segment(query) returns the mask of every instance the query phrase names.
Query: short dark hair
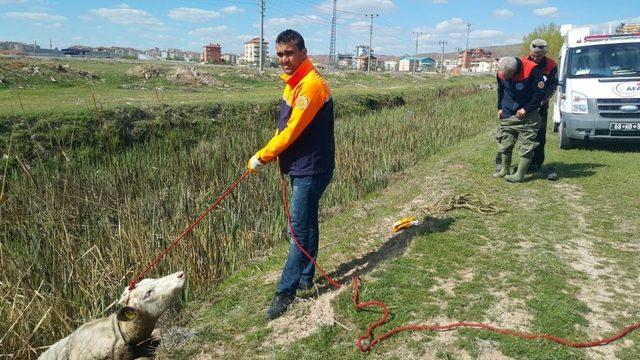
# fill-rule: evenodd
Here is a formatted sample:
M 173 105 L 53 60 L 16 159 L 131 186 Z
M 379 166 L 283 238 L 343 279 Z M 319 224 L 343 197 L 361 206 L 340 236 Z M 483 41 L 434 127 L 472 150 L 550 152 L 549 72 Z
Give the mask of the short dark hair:
M 299 51 L 305 49 L 305 43 L 303 37 L 296 30 L 288 29 L 281 32 L 278 36 L 276 40 L 276 44 L 284 44 L 289 42 L 294 41 Z

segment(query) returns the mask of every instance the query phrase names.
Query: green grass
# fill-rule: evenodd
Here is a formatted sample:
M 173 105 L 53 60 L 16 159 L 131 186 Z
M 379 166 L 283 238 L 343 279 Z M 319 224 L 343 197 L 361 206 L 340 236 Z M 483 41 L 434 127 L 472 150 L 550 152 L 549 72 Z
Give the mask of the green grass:
M 107 109 L 124 106 L 156 106 L 160 105 L 241 102 L 262 102 L 280 98 L 282 85 L 279 69 L 267 69 L 264 77 L 257 76 L 257 69 L 236 67 L 190 64 L 182 62 L 160 62 L 150 63 L 135 61 L 88 61 L 65 59 L 51 61 L 17 60 L 0 59 L 0 80 L 4 79 L 0 84 L 0 114 Z M 461 77 L 445 79 L 434 76 L 414 76 L 410 74 L 388 73 L 374 74 L 370 77 L 358 72 L 337 72 L 324 74 L 335 95 L 368 94 L 401 90 L 414 91 L 418 89 L 449 85 L 479 84 L 487 81 L 489 77 Z M 201 85 L 178 84 L 167 79 L 166 72 L 175 67 L 194 67 L 203 73 L 212 75 L 216 83 L 210 86 Z M 163 72 L 162 76 L 147 79 L 126 75 L 127 70 L 140 65 L 154 66 Z M 68 65 L 68 72 L 51 71 L 47 68 Z M 31 69 L 29 65 L 36 65 L 41 71 L 35 75 Z M 78 75 L 78 71 L 87 72 L 95 76 Z M 52 82 L 51 77 L 58 80 Z
M 320 263 L 331 272 L 355 258 L 369 259 L 382 258 L 362 279 L 361 300 L 382 299 L 391 309 L 390 321 L 375 332 L 379 335 L 396 326 L 417 323 L 446 323 L 460 320 L 490 322 L 494 325 L 534 332 L 542 332 L 581 341 L 608 337 L 623 326 L 640 321 L 640 308 L 634 299 L 639 290 L 638 245 L 637 205 L 640 195 L 630 190 L 638 186 L 639 146 L 595 145 L 568 151 L 558 150 L 557 135 L 549 133 L 547 164 L 557 168 L 561 179 L 555 183 L 530 174 L 525 184 L 512 184 L 491 177 L 496 148 L 491 132 L 484 131 L 479 135 L 420 159 L 414 166 L 395 175 L 382 192 L 351 204 L 348 209 L 324 221 L 321 226 L 321 244 L 332 244 L 320 252 Z M 515 359 L 539 359 L 638 358 L 640 335 L 637 331 L 620 341 L 596 349 L 572 349 L 545 341 L 530 341 L 474 330 L 440 333 L 401 333 L 377 346 L 369 355 L 359 354 L 354 341 L 380 313 L 355 310 L 351 302 L 352 284 L 331 302 L 337 323 L 319 327 L 303 320 L 325 296 L 296 304 L 282 320 L 271 325 L 264 319 L 287 248 L 283 242 L 269 258 L 233 275 L 209 293 L 208 299 L 190 303 L 175 328 L 195 330 L 196 336 L 185 346 L 165 348 L 162 358 L 190 358 L 200 353 L 231 359 L 268 357 L 282 359 L 435 358 L 448 359 L 508 356 Z M 498 215 L 483 215 L 462 209 L 439 215 L 419 230 L 410 230 L 405 237 L 390 238 L 389 227 L 396 219 L 412 214 L 421 218 L 428 215 L 429 204 L 444 196 L 471 192 L 486 194 L 488 200 L 506 210 Z M 316 331 L 280 346 L 273 341 L 299 328 L 298 322 Z M 376 168 L 379 160 L 361 165 Z M 481 115 L 490 117 L 490 105 Z
M 243 107 L 207 107 L 171 106 L 149 109 L 103 110 L 96 114 L 66 112 L 15 116 L 16 123 L 5 122 L 3 143 L 18 139 L 11 149 L 6 180 L 8 200 L 0 209 L 0 259 L 3 263 L 0 279 L 4 296 L 0 308 L 3 319 L 0 332 L 8 332 L 6 352 L 19 357 L 34 356 L 28 347 L 47 345 L 64 336 L 84 321 L 110 313 L 113 296 L 156 254 L 165 248 L 228 184 L 242 173 L 247 158 L 272 135 L 273 125 L 269 108 L 254 112 L 251 103 Z M 397 95 L 336 97 L 338 116 L 336 130 L 338 135 L 336 179 L 325 198 L 329 206 L 323 216 L 339 213 L 350 201 L 369 196 L 389 184 L 392 174 L 430 154 L 488 126 L 485 115 L 462 124 L 454 117 L 441 121 L 448 113 L 469 117 L 493 95 L 474 87 L 423 90 L 399 98 L 407 105 L 398 108 Z M 223 202 L 223 208 L 206 218 L 190 236 L 153 271 L 156 275 L 184 268 L 190 275 L 189 298 L 199 298 L 211 286 L 269 254 L 285 237 L 277 182 L 264 180 L 275 178 L 275 166 L 270 166 L 265 175 L 251 178 Z M 354 166 L 373 159 L 380 165 L 375 168 Z M 260 338 L 264 332 L 257 332 L 253 337 Z

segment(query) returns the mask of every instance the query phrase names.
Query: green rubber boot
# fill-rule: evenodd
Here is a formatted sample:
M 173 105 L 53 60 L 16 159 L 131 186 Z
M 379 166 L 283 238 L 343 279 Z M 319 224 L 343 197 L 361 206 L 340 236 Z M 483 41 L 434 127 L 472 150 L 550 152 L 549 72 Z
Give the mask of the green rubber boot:
M 493 174 L 493 178 L 494 176 L 496 178 L 503 177 L 509 174 L 509 170 L 511 165 L 511 162 L 512 158 L 510 154 L 502 154 L 501 157 L 501 170 Z
M 523 181 L 531 160 L 526 158 L 520 157 L 517 170 L 515 174 L 505 176 L 505 180 L 509 181 L 510 182 L 523 182 Z

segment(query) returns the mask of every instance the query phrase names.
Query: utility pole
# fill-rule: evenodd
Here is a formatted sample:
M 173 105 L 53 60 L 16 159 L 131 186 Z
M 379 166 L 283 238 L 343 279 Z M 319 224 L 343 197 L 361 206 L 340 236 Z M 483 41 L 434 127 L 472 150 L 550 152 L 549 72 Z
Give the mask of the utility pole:
M 466 50 L 469 50 L 469 38 L 471 23 L 467 23 L 467 37 L 466 46 Z
M 332 27 L 331 32 L 330 50 L 329 55 L 329 69 L 332 70 L 335 68 L 336 62 L 336 26 L 337 4 L 337 0 L 334 0 L 333 7 Z
M 440 70 L 441 74 L 443 72 L 444 56 L 444 51 L 445 45 L 449 42 L 445 41 L 439 41 L 440 46 L 441 44 L 442 49 L 441 56 Z
M 259 51 L 260 49 L 259 58 L 259 74 L 263 76 L 264 70 L 264 61 L 263 57 L 264 51 L 264 28 L 265 6 L 265 2 L 264 0 L 260 0 L 261 23 L 260 38 Z
M 419 60 L 417 59 L 418 55 L 418 46 L 419 36 L 423 34 L 422 32 L 414 32 L 412 33 L 416 35 L 415 54 L 415 58 L 416 58 L 414 62 L 413 73 L 415 73 L 417 64 L 415 63 Z
M 371 62 L 372 44 L 373 23 L 373 20 L 374 16 L 378 18 L 379 14 L 375 14 L 371 13 L 373 14 L 368 14 L 364 16 L 368 16 L 371 18 L 370 27 L 370 37 L 368 53 L 367 73 L 367 75 L 370 75 Z

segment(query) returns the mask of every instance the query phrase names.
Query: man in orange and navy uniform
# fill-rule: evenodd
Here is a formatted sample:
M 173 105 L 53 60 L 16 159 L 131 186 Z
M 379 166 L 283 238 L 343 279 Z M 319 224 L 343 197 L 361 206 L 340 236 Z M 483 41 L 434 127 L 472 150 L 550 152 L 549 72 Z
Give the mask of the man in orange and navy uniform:
M 541 124 L 536 141 L 540 144 L 535 148 L 530 169 L 533 173 L 541 170 L 545 159 L 545 152 L 547 121 L 549 105 L 549 101 L 554 95 L 558 85 L 558 72 L 556 64 L 552 59 L 546 56 L 548 46 L 545 40 L 541 39 L 534 39 L 530 45 L 530 53 L 527 59 L 532 61 L 539 65 L 542 71 L 545 84 L 546 92 L 540 108 L 539 113 L 541 120 Z M 552 180 L 557 179 L 557 173 L 554 177 L 555 172 L 552 168 L 547 174 L 547 179 Z
M 276 38 L 276 52 L 284 73 L 281 77 L 285 83 L 280 121 L 276 135 L 250 159 L 247 166 L 250 172 L 255 172 L 265 164 L 278 159 L 281 172 L 289 176 L 292 188 L 290 209 L 293 232 L 305 250 L 315 259 L 317 255 L 319 238 L 318 217 L 319 200 L 331 180 L 335 165 L 334 106 L 329 88 L 309 60 L 302 35 L 293 30 L 285 30 Z M 274 298 L 266 316 L 271 320 L 283 313 L 293 301 L 297 290 L 304 290 L 312 288 L 315 268 L 313 263 L 297 248 L 292 235 L 288 257 Z
M 501 170 L 495 173 L 493 177 L 503 177 L 510 182 L 522 182 L 533 156 L 533 151 L 538 144 L 536 140 L 537 133 L 540 126 L 540 119 L 538 112 L 546 92 L 546 87 L 541 70 L 537 64 L 530 60 L 511 57 L 504 57 L 499 60 L 497 72 L 498 92 L 498 116 L 500 120 L 500 125 L 496 137 L 501 158 Z M 509 174 L 512 152 L 517 140 L 520 140 L 520 157 L 516 174 Z

